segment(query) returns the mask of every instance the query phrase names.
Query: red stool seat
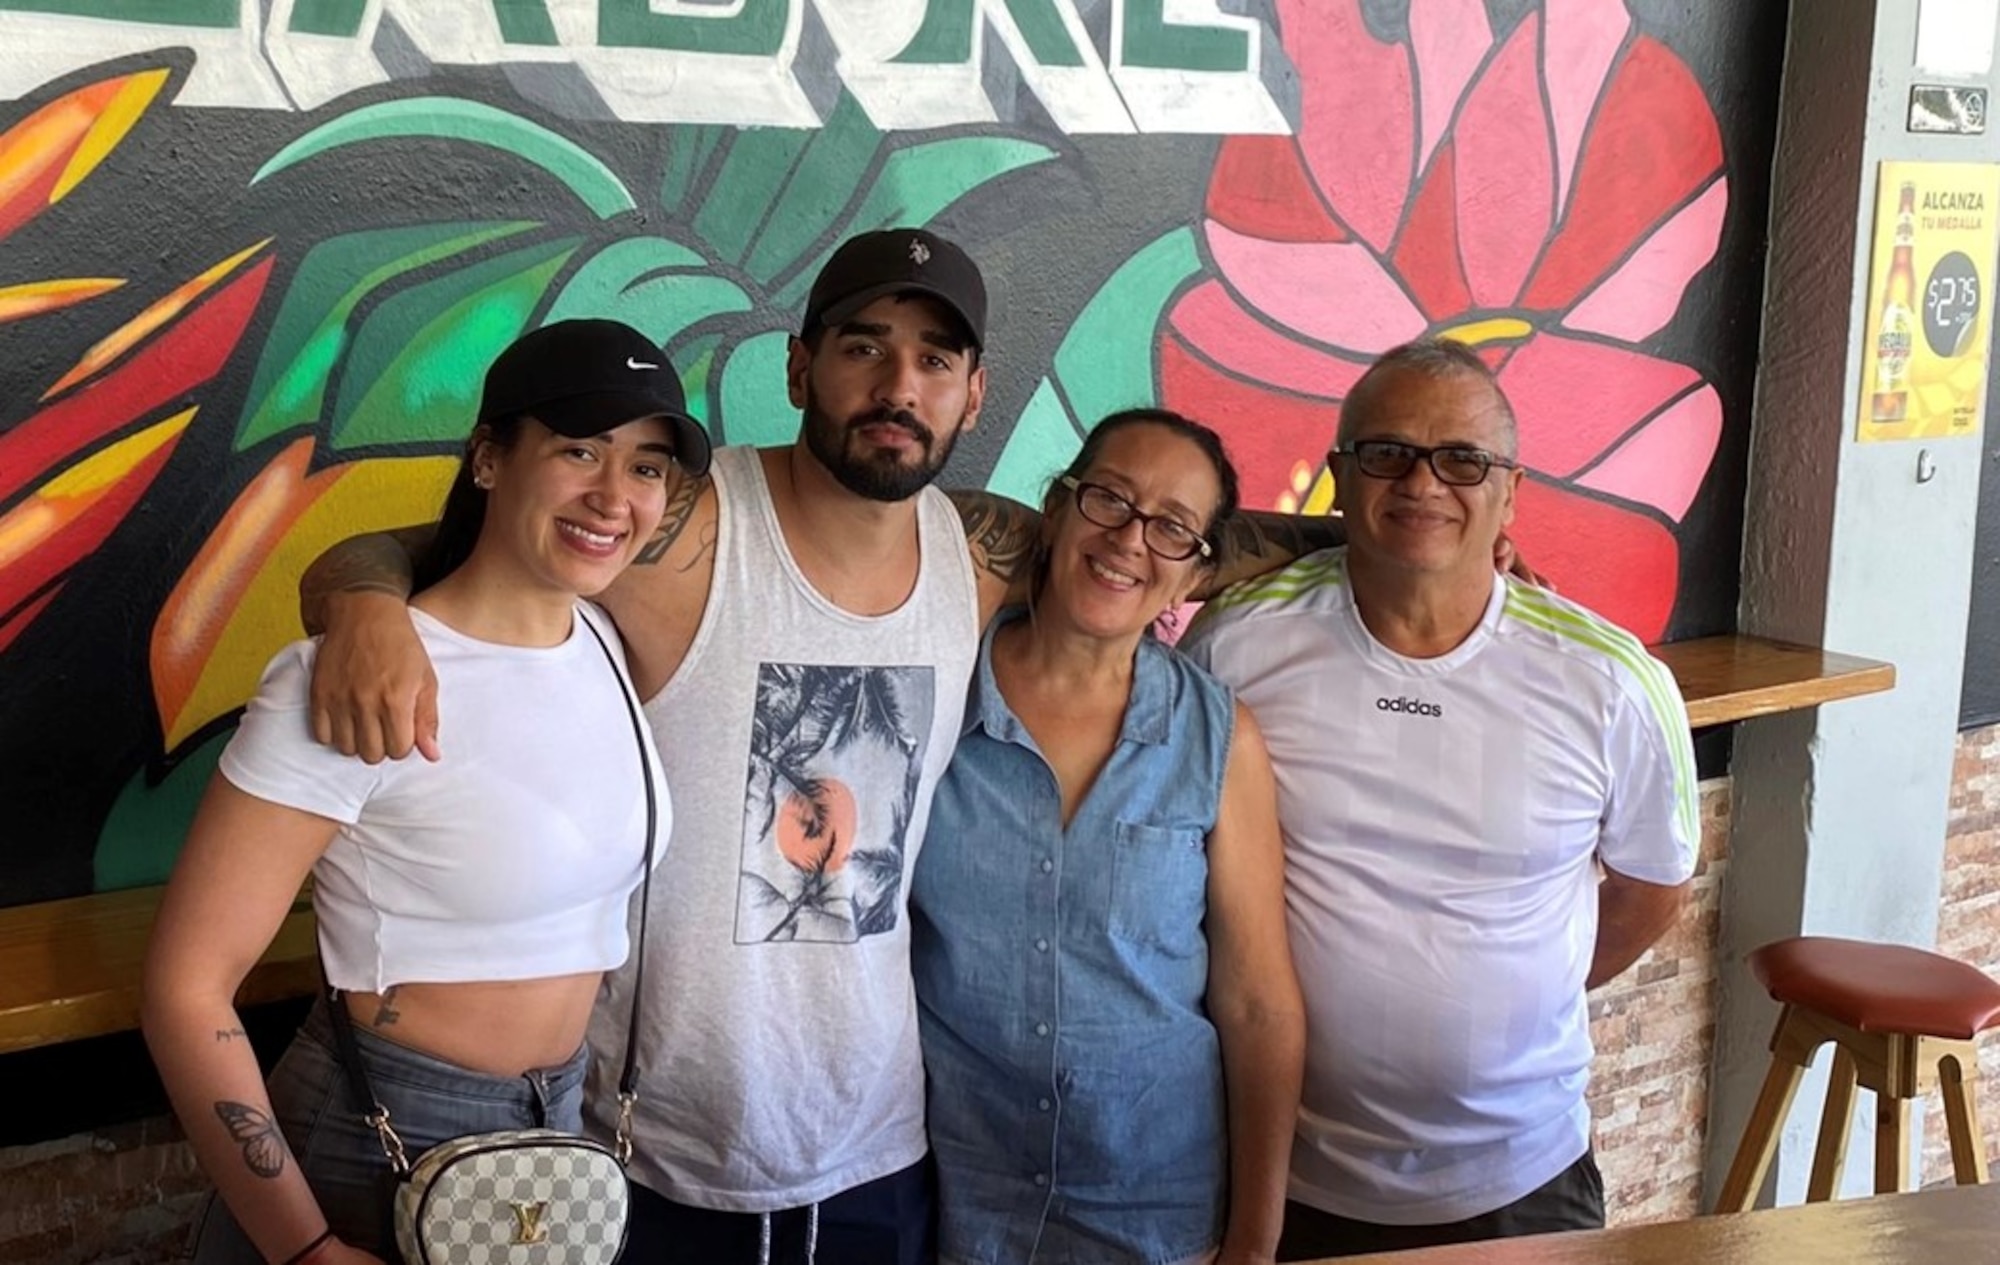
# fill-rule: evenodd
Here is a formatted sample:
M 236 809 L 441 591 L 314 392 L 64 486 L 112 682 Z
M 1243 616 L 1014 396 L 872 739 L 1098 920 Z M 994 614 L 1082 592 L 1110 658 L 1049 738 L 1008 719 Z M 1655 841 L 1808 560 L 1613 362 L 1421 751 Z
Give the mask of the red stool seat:
M 1813 936 L 1787 939 L 1763 946 L 1748 957 L 1752 971 L 1776 1001 L 1809 1009 L 1866 1032 L 1969 1039 L 2000 1022 L 2000 983 L 1969 964 L 1909 946 Z

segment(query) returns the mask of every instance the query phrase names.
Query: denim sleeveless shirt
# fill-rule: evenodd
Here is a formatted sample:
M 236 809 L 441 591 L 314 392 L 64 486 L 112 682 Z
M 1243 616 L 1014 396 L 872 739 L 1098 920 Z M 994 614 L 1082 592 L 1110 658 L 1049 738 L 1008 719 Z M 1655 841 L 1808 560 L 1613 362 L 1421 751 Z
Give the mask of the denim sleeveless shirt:
M 1227 1145 L 1219 1041 L 1205 1012 L 1207 839 L 1216 819 L 1235 711 L 1226 686 L 1150 638 L 1138 647 L 1130 698 L 1117 745 L 1065 831 L 1057 779 L 996 687 L 991 661 L 992 635 L 1015 611 L 987 629 L 965 714 L 964 734 L 938 791 L 912 891 L 913 963 L 929 1086 L 929 1128 L 940 1177 L 941 1260 L 986 1265 L 1029 1261 L 1048 1223 L 1102 1241 L 1105 1261 L 1180 1262 L 1217 1245 L 1226 1211 Z

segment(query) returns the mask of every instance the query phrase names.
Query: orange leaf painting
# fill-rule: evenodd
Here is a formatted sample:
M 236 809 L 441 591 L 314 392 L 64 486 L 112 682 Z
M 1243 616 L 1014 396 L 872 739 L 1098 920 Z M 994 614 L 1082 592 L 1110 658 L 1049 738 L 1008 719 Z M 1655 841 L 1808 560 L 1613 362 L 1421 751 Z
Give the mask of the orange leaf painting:
M 354 534 L 388 529 L 434 518 L 458 465 L 457 457 L 441 456 L 368 460 L 307 474 L 313 441 L 301 438 L 281 452 L 240 495 L 169 596 L 154 627 L 149 656 L 156 706 L 169 752 L 253 695 L 267 661 L 284 645 L 305 635 L 298 616 L 297 580 L 311 561 L 332 544 Z
M 200 297 L 247 260 L 264 248 L 273 239 L 267 238 L 215 264 L 151 305 L 88 350 L 79 362 L 42 395 L 44 401 L 95 375 L 130 350 L 148 336 L 177 317 Z
M 0 136 L 0 238 L 7 235 L 73 191 L 127 135 L 169 79 L 167 69 L 156 69 L 107 79 L 79 88 L 41 107 Z
M 96 548 L 134 506 L 197 411 L 190 408 L 84 458 L 34 490 L 0 518 L 0 612 L 11 609 Z
M 0 288 L 0 324 L 56 310 L 89 300 L 125 284 L 124 280 L 112 278 L 67 278 L 42 281 Z
M 268 258 L 196 306 L 135 355 L 123 359 L 85 389 L 73 393 L 0 434 L 0 503 L 5 503 L 47 471 L 68 464 L 72 454 L 194 391 L 221 371 L 254 314 L 274 261 Z

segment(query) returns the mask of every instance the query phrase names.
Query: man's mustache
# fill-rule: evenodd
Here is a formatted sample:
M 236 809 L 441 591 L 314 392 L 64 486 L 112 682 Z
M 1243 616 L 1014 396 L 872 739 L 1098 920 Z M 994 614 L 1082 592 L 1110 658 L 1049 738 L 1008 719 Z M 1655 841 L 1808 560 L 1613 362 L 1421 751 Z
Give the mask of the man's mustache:
M 910 411 L 880 406 L 874 409 L 851 418 L 847 426 L 849 433 L 871 425 L 893 424 L 907 431 L 927 447 L 933 443 L 934 435 L 930 428 Z

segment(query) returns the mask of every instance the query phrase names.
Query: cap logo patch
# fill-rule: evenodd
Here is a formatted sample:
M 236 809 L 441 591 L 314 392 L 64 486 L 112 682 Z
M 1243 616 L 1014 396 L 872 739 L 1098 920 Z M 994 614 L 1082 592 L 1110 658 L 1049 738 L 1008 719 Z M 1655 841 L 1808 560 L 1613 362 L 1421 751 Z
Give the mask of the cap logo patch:
M 909 247 L 909 255 L 913 262 L 920 266 L 927 263 L 932 253 L 929 247 L 920 239 L 912 238 Z
M 626 366 L 631 370 L 656 370 L 660 368 L 658 364 L 640 361 L 634 357 L 627 357 Z

